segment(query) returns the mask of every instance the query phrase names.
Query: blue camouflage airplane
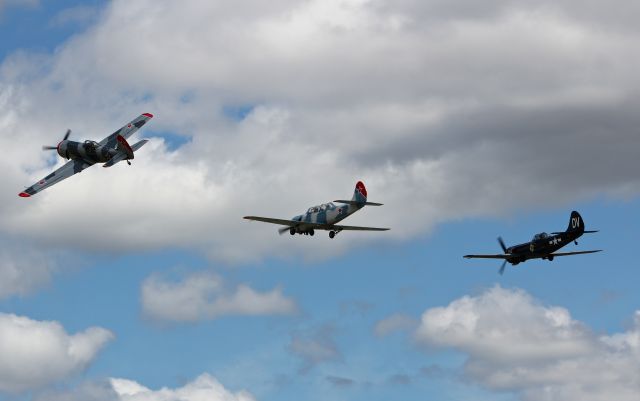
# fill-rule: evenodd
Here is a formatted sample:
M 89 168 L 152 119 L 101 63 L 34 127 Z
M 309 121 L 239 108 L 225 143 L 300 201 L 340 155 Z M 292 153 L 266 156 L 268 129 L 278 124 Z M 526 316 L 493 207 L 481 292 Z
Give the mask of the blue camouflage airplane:
M 464 258 L 470 259 L 474 258 L 491 259 L 502 259 L 503 261 L 498 274 L 503 275 L 507 262 L 514 266 L 532 259 L 541 259 L 551 261 L 556 257 L 569 256 L 601 252 L 601 250 L 596 250 L 565 252 L 555 252 L 572 242 L 578 245 L 577 239 L 586 233 L 595 233 L 599 231 L 595 230 L 585 230 L 585 224 L 580 214 L 576 211 L 572 211 L 570 217 L 569 224 L 566 231 L 548 234 L 544 232 L 534 235 L 532 241 L 510 247 L 506 247 L 501 237 L 497 237 L 504 254 L 491 254 L 465 255 Z
M 245 216 L 244 219 L 270 223 L 284 226 L 277 231 L 282 234 L 288 231 L 291 235 L 300 234 L 313 236 L 316 229 L 329 231 L 329 237 L 334 238 L 336 234 L 344 230 L 351 231 L 386 231 L 390 228 L 363 227 L 339 225 L 337 223 L 366 206 L 382 206 L 382 203 L 367 202 L 367 191 L 365 186 L 360 180 L 356 185 L 353 196 L 351 200 L 338 200 L 309 208 L 306 213 L 296 216 L 289 220 L 254 216 Z
M 56 150 L 60 156 L 70 161 L 19 194 L 20 197 L 27 198 L 75 174 L 80 172 L 96 163 L 104 163 L 103 167 L 110 167 L 119 162 L 125 160 L 130 165 L 136 151 L 149 141 L 142 140 L 130 146 L 126 140 L 154 116 L 149 113 L 144 113 L 100 142 L 90 141 L 78 142 L 67 140 L 72 132 L 68 129 L 61 142 L 56 146 L 43 146 L 42 150 Z

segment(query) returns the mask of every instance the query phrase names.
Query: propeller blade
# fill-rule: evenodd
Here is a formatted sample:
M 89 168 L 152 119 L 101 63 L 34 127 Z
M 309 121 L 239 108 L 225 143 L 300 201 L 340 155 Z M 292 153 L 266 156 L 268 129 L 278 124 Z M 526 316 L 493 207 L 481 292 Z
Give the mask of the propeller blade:
M 499 270 L 499 274 L 502 275 L 503 275 L 507 262 L 507 260 L 504 260 L 504 261 L 500 269 Z
M 63 138 L 63 140 L 67 140 L 69 137 L 71 133 L 71 131 L 69 128 Z
M 288 227 L 283 227 L 278 229 L 278 233 L 281 235 L 282 235 L 286 232 L 289 232 L 290 228 L 290 227 L 286 226 Z
M 55 146 L 42 146 L 42 150 L 44 151 L 49 150 L 55 150 L 58 148 Z
M 497 239 L 502 249 L 505 254 L 507 253 L 507 249 L 502 238 L 500 237 L 497 238 Z

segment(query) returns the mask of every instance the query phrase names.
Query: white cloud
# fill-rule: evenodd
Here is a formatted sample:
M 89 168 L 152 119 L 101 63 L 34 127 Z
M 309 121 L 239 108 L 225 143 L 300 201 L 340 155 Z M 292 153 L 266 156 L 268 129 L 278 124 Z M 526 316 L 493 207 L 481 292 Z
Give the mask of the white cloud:
M 587 401 L 622 400 L 635 400 L 640 390 L 640 311 L 636 315 L 635 324 L 628 332 L 598 337 L 583 324 L 574 320 L 565 308 L 544 306 L 522 290 L 508 290 L 497 286 L 476 297 L 466 296 L 455 301 L 447 306 L 429 309 L 422 316 L 421 323 L 415 334 L 417 340 L 432 347 L 453 348 L 467 354 L 468 359 L 465 365 L 465 373 L 471 379 L 493 390 L 514 391 L 524 400 L 539 401 L 545 400 L 558 401 L 583 400 Z
M 221 278 L 213 273 L 194 273 L 177 282 L 169 281 L 157 275 L 153 275 L 147 278 L 142 285 L 142 307 L 145 314 L 154 319 L 171 322 L 189 322 L 207 319 L 215 319 L 223 316 L 238 315 L 258 316 L 263 315 L 290 315 L 296 313 L 297 309 L 295 301 L 284 296 L 280 287 L 266 292 L 259 292 L 243 284 L 232 290 L 226 288 Z
M 41 287 L 48 283 L 52 274 L 58 269 L 57 256 L 54 252 L 45 252 L 36 248 L 32 245 L 20 244 L 0 240 L 0 299 L 16 295 L 24 296 Z
M 299 331 L 292 333 L 289 349 L 292 353 L 302 359 L 303 364 L 300 370 L 303 374 L 307 372 L 318 364 L 339 360 L 343 357 L 335 340 L 335 328 L 330 325 L 324 325 L 305 331 Z
M 191 382 L 180 388 L 175 389 L 163 388 L 157 391 L 151 390 L 133 381 L 122 379 L 112 379 L 111 383 L 120 400 L 125 401 L 175 401 L 179 400 L 190 401 L 253 401 L 254 399 L 250 393 L 243 391 L 232 393 L 228 390 L 213 377 L 208 374 L 203 374 Z
M 467 1 L 458 6 L 436 0 L 395 2 L 330 0 L 298 1 L 193 1 L 186 5 L 164 0 L 115 1 L 108 3 L 93 27 L 69 40 L 52 55 L 14 54 L 0 66 L 0 130 L 13 134 L 0 137 L 0 146 L 13 149 L 0 162 L 2 186 L 16 189 L 0 195 L 0 230 L 55 246 L 73 244 L 81 249 L 123 251 L 177 247 L 201 250 L 213 258 L 236 262 L 253 262 L 266 256 L 315 258 L 335 255 L 364 242 L 411 238 L 444 221 L 478 215 L 499 215 L 520 208 L 561 205 L 604 193 L 637 197 L 640 187 L 633 162 L 640 148 L 636 133 L 640 101 L 636 75 L 640 60 L 633 57 L 639 32 L 619 29 L 628 12 L 614 12 L 604 3 L 591 2 L 578 13 L 571 12 L 577 3 L 497 1 L 482 7 Z M 141 149 L 132 168 L 122 165 L 107 170 L 94 167 L 27 201 L 14 195 L 50 170 L 48 155 L 38 152 L 39 145 L 55 143 L 70 126 L 75 139 L 99 139 L 143 111 L 157 116 L 139 134 L 170 132 L 192 138 L 189 143 L 172 152 L 158 139 Z M 372 200 L 387 204 L 382 208 L 367 208 L 347 222 L 393 227 L 388 233 L 342 233 L 338 239 L 278 237 L 273 226 L 241 221 L 242 215 L 255 214 L 288 218 L 314 204 L 349 195 L 356 180 L 364 179 Z M 230 118 L 223 111 L 229 107 L 249 107 L 251 111 L 241 122 Z M 592 160 L 607 160 L 605 166 Z
M 0 361 L 0 391 L 9 392 L 19 392 L 36 388 L 64 379 L 83 370 L 93 361 L 97 354 L 113 337 L 112 333 L 100 327 L 91 327 L 82 332 L 72 335 L 67 334 L 64 329 L 58 322 L 48 321 L 38 321 L 16 315 L 1 313 L 0 318 L 0 353 L 2 357 Z
M 416 327 L 417 323 L 416 319 L 410 316 L 403 314 L 393 314 L 377 322 L 374 328 L 374 331 L 377 336 L 382 337 L 393 333 L 399 331 L 407 331 L 412 329 Z
M 97 7 L 93 6 L 77 6 L 62 10 L 53 17 L 50 22 L 50 26 L 55 27 L 59 27 L 71 24 L 86 24 L 95 20 L 99 11 Z
M 65 392 L 49 392 L 37 396 L 35 400 L 60 401 L 169 401 L 255 401 L 254 397 L 244 389 L 234 393 L 225 388 L 217 379 L 210 375 L 205 373 L 183 386 L 174 389 L 165 387 L 158 390 L 152 390 L 134 381 L 120 378 L 112 378 L 106 383 L 86 383 L 72 390 Z

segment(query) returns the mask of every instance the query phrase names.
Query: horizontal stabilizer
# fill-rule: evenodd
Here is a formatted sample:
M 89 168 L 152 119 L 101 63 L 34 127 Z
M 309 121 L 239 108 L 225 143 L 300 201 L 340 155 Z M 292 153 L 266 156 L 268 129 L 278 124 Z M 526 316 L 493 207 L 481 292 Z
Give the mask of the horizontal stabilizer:
M 145 139 L 138 142 L 131 146 L 131 148 L 134 152 L 138 150 L 149 141 Z
M 586 230 L 582 233 L 586 234 L 589 233 L 597 233 L 600 231 L 598 230 Z M 550 234 L 556 235 L 563 234 L 566 232 L 553 232 Z
M 372 206 L 380 206 L 384 205 L 382 203 L 368 202 L 361 202 L 350 200 L 334 200 L 335 203 L 339 203 L 357 206 L 361 206 L 365 205 Z

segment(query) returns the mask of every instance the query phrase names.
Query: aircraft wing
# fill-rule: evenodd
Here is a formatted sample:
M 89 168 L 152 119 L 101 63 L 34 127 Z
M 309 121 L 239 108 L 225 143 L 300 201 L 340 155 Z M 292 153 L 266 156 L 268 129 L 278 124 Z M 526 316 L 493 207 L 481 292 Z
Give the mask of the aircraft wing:
M 507 259 L 507 258 L 512 255 L 504 254 L 498 254 L 490 255 L 486 254 L 484 255 L 464 255 L 464 258 L 470 259 L 471 258 L 494 259 Z
M 603 250 L 590 250 L 588 251 L 579 251 L 571 252 L 557 253 L 553 253 L 548 256 L 552 256 L 555 257 L 558 256 L 567 256 L 584 254 L 588 254 L 600 252 Z
M 370 231 L 385 231 L 390 229 L 388 228 L 360 227 L 354 226 L 349 226 L 326 224 L 315 223 L 300 221 L 254 216 L 245 216 L 244 219 L 263 222 L 275 224 L 292 227 L 296 227 L 301 226 L 301 227 L 325 230 L 347 230 Z
M 255 216 L 245 216 L 244 219 L 263 222 L 281 225 L 288 226 L 294 226 L 302 224 L 309 224 L 307 223 L 303 223 L 298 221 L 282 219 L 271 218 Z
M 327 230 L 331 230 L 335 229 L 339 230 L 343 230 L 348 231 L 346 230 L 357 231 L 386 231 L 390 230 L 390 228 L 386 228 L 366 227 L 352 226 L 334 225 L 328 225 L 324 224 L 326 225 L 318 225 L 323 227 L 318 227 Z
M 140 128 L 148 122 L 154 116 L 149 113 L 144 113 L 129 123 L 113 133 L 99 142 L 100 146 L 107 145 L 112 148 L 116 148 L 117 141 L 116 137 L 120 135 L 127 139 L 132 135 Z
M 19 194 L 20 197 L 29 197 L 51 186 L 52 186 L 69 177 L 84 170 L 92 165 L 92 163 L 82 160 L 73 159 L 38 182 Z

